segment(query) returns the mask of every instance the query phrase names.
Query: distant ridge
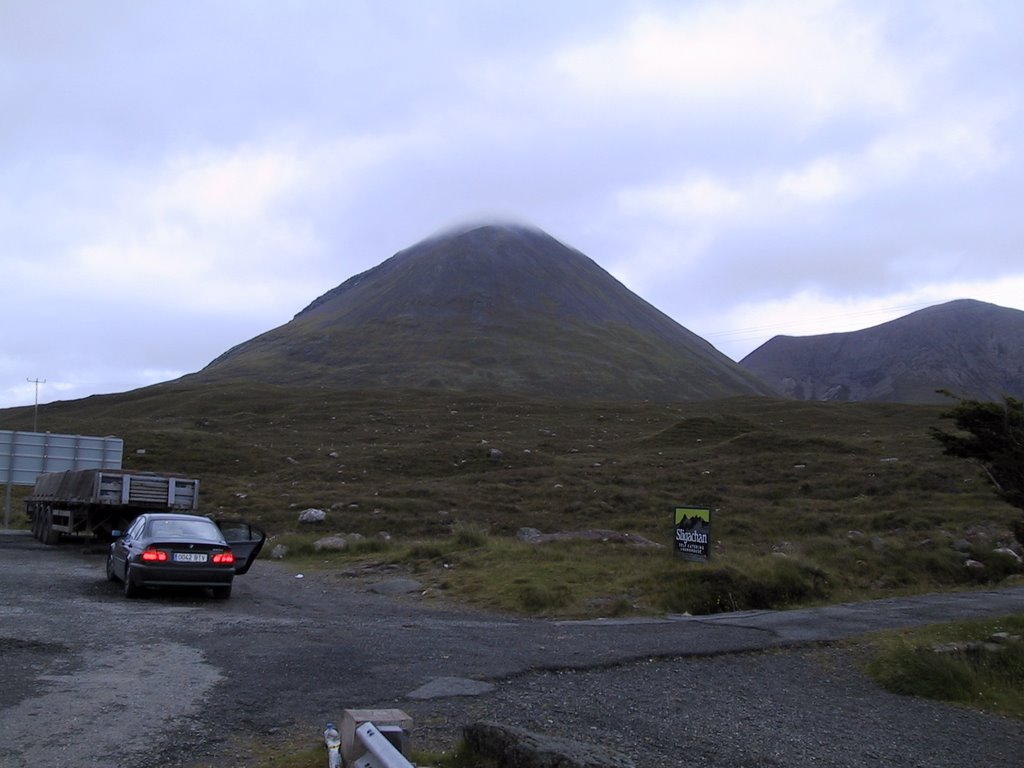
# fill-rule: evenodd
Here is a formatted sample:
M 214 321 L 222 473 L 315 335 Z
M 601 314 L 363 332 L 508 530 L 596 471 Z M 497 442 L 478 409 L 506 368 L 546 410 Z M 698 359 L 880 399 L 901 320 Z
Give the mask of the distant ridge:
M 776 336 L 748 355 L 740 364 L 788 397 L 805 400 L 876 401 L 923 403 L 945 401 L 946 397 L 935 390 L 947 390 L 956 395 L 981 400 L 1000 400 L 1005 395 L 1024 398 L 1024 312 L 977 301 L 964 299 L 930 307 L 892 321 L 861 331 L 804 337 Z
M 707 343 L 635 295 L 589 258 L 533 227 L 489 224 L 436 236 L 410 247 L 320 296 L 284 325 L 229 350 L 187 380 L 195 382 L 243 381 L 353 389 L 398 387 L 510 392 L 561 398 L 670 401 L 771 394 L 771 389 Z

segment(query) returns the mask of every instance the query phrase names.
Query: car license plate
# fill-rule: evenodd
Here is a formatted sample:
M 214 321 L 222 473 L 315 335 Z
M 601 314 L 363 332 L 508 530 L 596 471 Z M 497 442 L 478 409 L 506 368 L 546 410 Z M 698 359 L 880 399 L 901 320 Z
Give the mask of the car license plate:
M 187 562 L 206 563 L 208 556 L 204 553 L 189 553 L 175 552 L 172 559 L 176 562 Z

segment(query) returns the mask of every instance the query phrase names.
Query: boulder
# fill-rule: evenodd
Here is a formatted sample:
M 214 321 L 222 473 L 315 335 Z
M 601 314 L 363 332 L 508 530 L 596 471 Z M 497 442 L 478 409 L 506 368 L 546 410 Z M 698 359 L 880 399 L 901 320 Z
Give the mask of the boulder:
M 543 535 L 541 531 L 535 528 L 527 527 L 522 527 L 517 532 L 517 539 L 522 541 L 533 542 L 539 541 Z
M 313 508 L 308 508 L 299 513 L 298 522 L 306 524 L 324 522 L 326 518 L 326 513 L 324 510 Z
M 1022 562 L 1022 557 L 1016 552 L 1012 549 L 1008 547 L 1002 547 L 994 550 L 994 553 L 1004 555 L 1009 557 L 1013 559 L 1018 563 Z
M 315 551 L 340 551 L 345 550 L 348 546 L 348 542 L 344 537 L 338 536 L 330 536 L 319 539 L 315 541 L 313 546 Z

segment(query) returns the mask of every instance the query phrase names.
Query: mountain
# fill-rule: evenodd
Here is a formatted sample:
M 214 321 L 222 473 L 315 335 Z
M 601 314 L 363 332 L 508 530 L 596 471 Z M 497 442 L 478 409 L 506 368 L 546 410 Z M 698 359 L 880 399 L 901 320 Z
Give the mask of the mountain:
M 958 300 L 916 311 L 910 315 L 861 331 L 804 337 L 776 336 L 744 358 L 740 365 L 789 397 L 804 400 L 875 401 L 914 403 L 938 402 L 946 399 L 935 390 L 945 389 L 958 396 L 982 400 L 1000 400 L 1005 395 L 1024 397 L 1024 312 L 972 300 Z
M 465 391 L 495 391 L 575 399 L 678 401 L 773 393 L 767 386 L 707 343 L 628 290 L 589 258 L 537 229 L 512 225 L 487 225 L 441 235 L 418 243 L 322 295 L 284 325 L 234 347 L 185 380 L 195 383 L 233 381 L 355 389 L 402 387 Z

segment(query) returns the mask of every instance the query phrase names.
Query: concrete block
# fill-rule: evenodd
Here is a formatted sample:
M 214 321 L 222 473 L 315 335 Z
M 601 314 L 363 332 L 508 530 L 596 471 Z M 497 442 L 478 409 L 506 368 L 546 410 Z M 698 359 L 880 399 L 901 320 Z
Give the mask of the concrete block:
M 411 717 L 403 711 L 398 709 L 347 709 L 343 712 L 340 731 L 342 740 L 341 749 L 344 765 L 353 765 L 362 755 L 364 751 L 356 737 L 356 729 L 364 723 L 371 722 L 380 730 L 387 735 L 390 730 L 389 726 L 397 727 L 407 733 L 411 733 L 413 721 Z

